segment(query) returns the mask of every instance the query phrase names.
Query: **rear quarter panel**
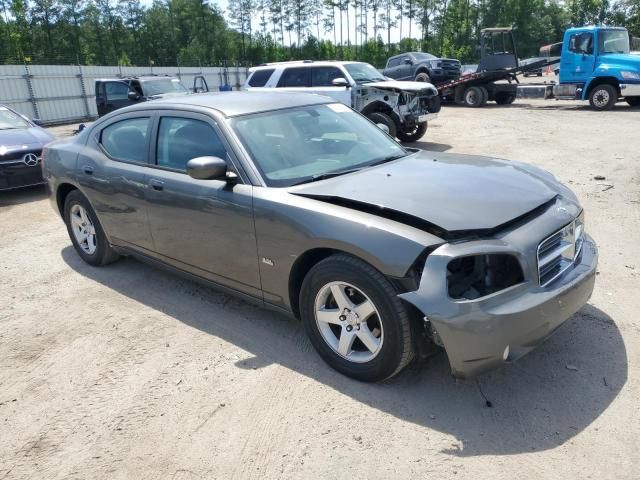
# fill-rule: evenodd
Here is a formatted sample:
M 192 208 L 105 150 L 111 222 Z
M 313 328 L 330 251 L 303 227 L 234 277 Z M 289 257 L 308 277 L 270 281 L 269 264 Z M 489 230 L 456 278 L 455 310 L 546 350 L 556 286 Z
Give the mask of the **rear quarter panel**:
M 57 195 L 58 189 L 61 184 L 68 183 L 77 186 L 77 160 L 79 151 L 83 146 L 79 137 L 54 141 L 49 144 L 46 158 L 43 164 L 43 176 L 47 183 L 48 193 L 52 206 L 57 213 L 62 214 L 57 203 Z

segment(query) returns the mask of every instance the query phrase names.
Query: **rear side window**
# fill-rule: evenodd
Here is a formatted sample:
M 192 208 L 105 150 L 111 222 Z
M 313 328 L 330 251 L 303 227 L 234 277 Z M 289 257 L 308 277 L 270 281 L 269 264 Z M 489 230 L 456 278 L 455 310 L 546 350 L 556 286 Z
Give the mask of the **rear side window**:
M 275 70 L 276 69 L 266 69 L 262 70 L 258 70 L 254 72 L 248 82 L 249 86 L 254 87 L 263 87 L 267 82 Z
M 226 148 L 213 128 L 208 123 L 195 119 L 175 117 L 162 117 L 160 123 L 157 144 L 157 165 L 175 170 L 186 171 L 186 164 L 191 159 L 204 156 L 214 156 L 227 160 Z
M 285 69 L 283 73 L 277 86 L 280 87 L 308 87 L 308 67 L 301 68 L 289 68 Z
M 102 130 L 100 140 L 101 145 L 108 155 L 116 159 L 126 161 L 138 163 L 147 163 L 147 140 L 150 121 L 149 117 L 143 118 L 133 118 L 124 120 L 111 124 Z
M 337 78 L 344 78 L 345 76 L 338 68 L 334 67 L 311 67 L 311 85 L 315 87 L 316 86 L 333 86 L 332 81 Z
M 109 101 L 120 100 L 128 100 L 128 95 L 129 89 L 128 85 L 120 82 L 108 82 L 104 84 L 107 98 Z

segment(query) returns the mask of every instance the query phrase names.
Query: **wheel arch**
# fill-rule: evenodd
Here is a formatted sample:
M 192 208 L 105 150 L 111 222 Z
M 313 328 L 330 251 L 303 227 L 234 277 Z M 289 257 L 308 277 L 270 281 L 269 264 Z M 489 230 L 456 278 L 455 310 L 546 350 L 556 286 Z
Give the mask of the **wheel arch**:
M 603 84 L 607 84 L 611 85 L 617 89 L 618 95 L 621 95 L 620 86 L 620 82 L 616 77 L 612 76 L 602 76 L 593 78 L 587 85 L 583 93 L 583 100 L 588 100 L 594 88 L 598 86 Z
M 427 66 L 423 64 L 419 66 L 418 66 L 415 72 L 414 73 L 414 77 L 421 73 L 425 73 L 431 77 L 431 72 Z
M 73 191 L 79 188 L 70 183 L 62 183 L 57 187 L 56 194 L 56 202 L 60 215 L 63 216 L 64 214 L 64 207 L 67 196 Z

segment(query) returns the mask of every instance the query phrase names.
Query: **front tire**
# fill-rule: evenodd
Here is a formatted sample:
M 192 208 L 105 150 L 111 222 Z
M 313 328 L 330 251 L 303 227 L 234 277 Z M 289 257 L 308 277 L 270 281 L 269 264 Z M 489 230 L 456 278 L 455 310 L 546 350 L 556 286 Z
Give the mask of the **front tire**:
M 414 80 L 417 82 L 422 82 L 431 83 L 431 80 L 429 74 L 425 72 L 421 72 L 417 74 Z
M 383 275 L 367 263 L 346 254 L 335 254 L 315 265 L 304 279 L 300 296 L 300 310 L 303 323 L 311 342 L 322 358 L 334 369 L 345 375 L 361 381 L 381 381 L 398 373 L 412 360 L 414 353 L 411 332 L 409 309 L 397 296 L 397 292 Z
M 386 114 L 381 112 L 373 112 L 367 115 L 367 116 L 373 123 L 385 125 L 388 129 L 388 133 L 392 138 L 396 138 L 397 128 L 393 118 Z
M 105 234 L 92 207 L 84 195 L 78 190 L 74 190 L 67 195 L 64 206 L 64 219 L 72 244 L 81 258 L 87 263 L 94 266 L 102 266 L 116 261 L 119 257 L 109 244 Z
M 590 94 L 589 99 L 591 107 L 595 110 L 600 111 L 604 111 L 611 110 L 616 104 L 618 97 L 618 92 L 616 88 L 609 84 L 601 84 L 594 87 Z
M 408 143 L 412 143 L 417 141 L 421 139 L 425 134 L 428 128 L 428 122 L 417 124 L 412 129 L 404 131 L 397 131 L 397 137 L 403 142 Z

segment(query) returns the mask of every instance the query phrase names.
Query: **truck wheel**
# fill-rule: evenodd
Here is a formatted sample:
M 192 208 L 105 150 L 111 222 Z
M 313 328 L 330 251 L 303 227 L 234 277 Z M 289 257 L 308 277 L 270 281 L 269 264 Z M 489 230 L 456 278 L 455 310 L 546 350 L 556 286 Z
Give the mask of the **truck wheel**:
M 423 82 L 430 83 L 431 81 L 430 76 L 425 72 L 421 72 L 416 75 L 415 80 L 417 82 Z
M 403 142 L 410 143 L 415 142 L 419 140 L 423 137 L 426 132 L 428 127 L 428 122 L 417 124 L 412 128 L 407 130 L 399 130 L 397 133 L 397 137 Z
M 397 130 L 396 125 L 393 119 L 388 115 L 384 113 L 380 112 L 372 112 L 366 117 L 374 123 L 383 125 L 388 128 L 388 133 L 392 138 L 396 138 Z
M 486 103 L 486 99 L 482 87 L 474 86 L 467 89 L 464 94 L 464 101 L 465 105 L 472 108 L 476 108 L 481 107 Z
M 637 107 L 640 106 L 640 97 L 626 97 L 625 99 L 629 105 L 633 107 Z
M 362 381 L 380 381 L 395 375 L 409 363 L 414 355 L 409 309 L 397 296 L 397 292 L 385 276 L 368 264 L 354 257 L 342 253 L 328 257 L 313 267 L 303 280 L 299 301 L 302 323 L 313 345 L 322 358 L 332 367 L 343 374 Z
M 593 109 L 599 111 L 604 111 L 612 109 L 616 104 L 618 97 L 618 93 L 616 88 L 609 84 L 602 84 L 593 88 L 589 98 L 590 104 Z
M 495 100 L 498 105 L 506 105 L 511 104 L 515 101 L 516 97 L 515 95 L 504 92 L 499 92 L 501 93 L 498 93 Z

